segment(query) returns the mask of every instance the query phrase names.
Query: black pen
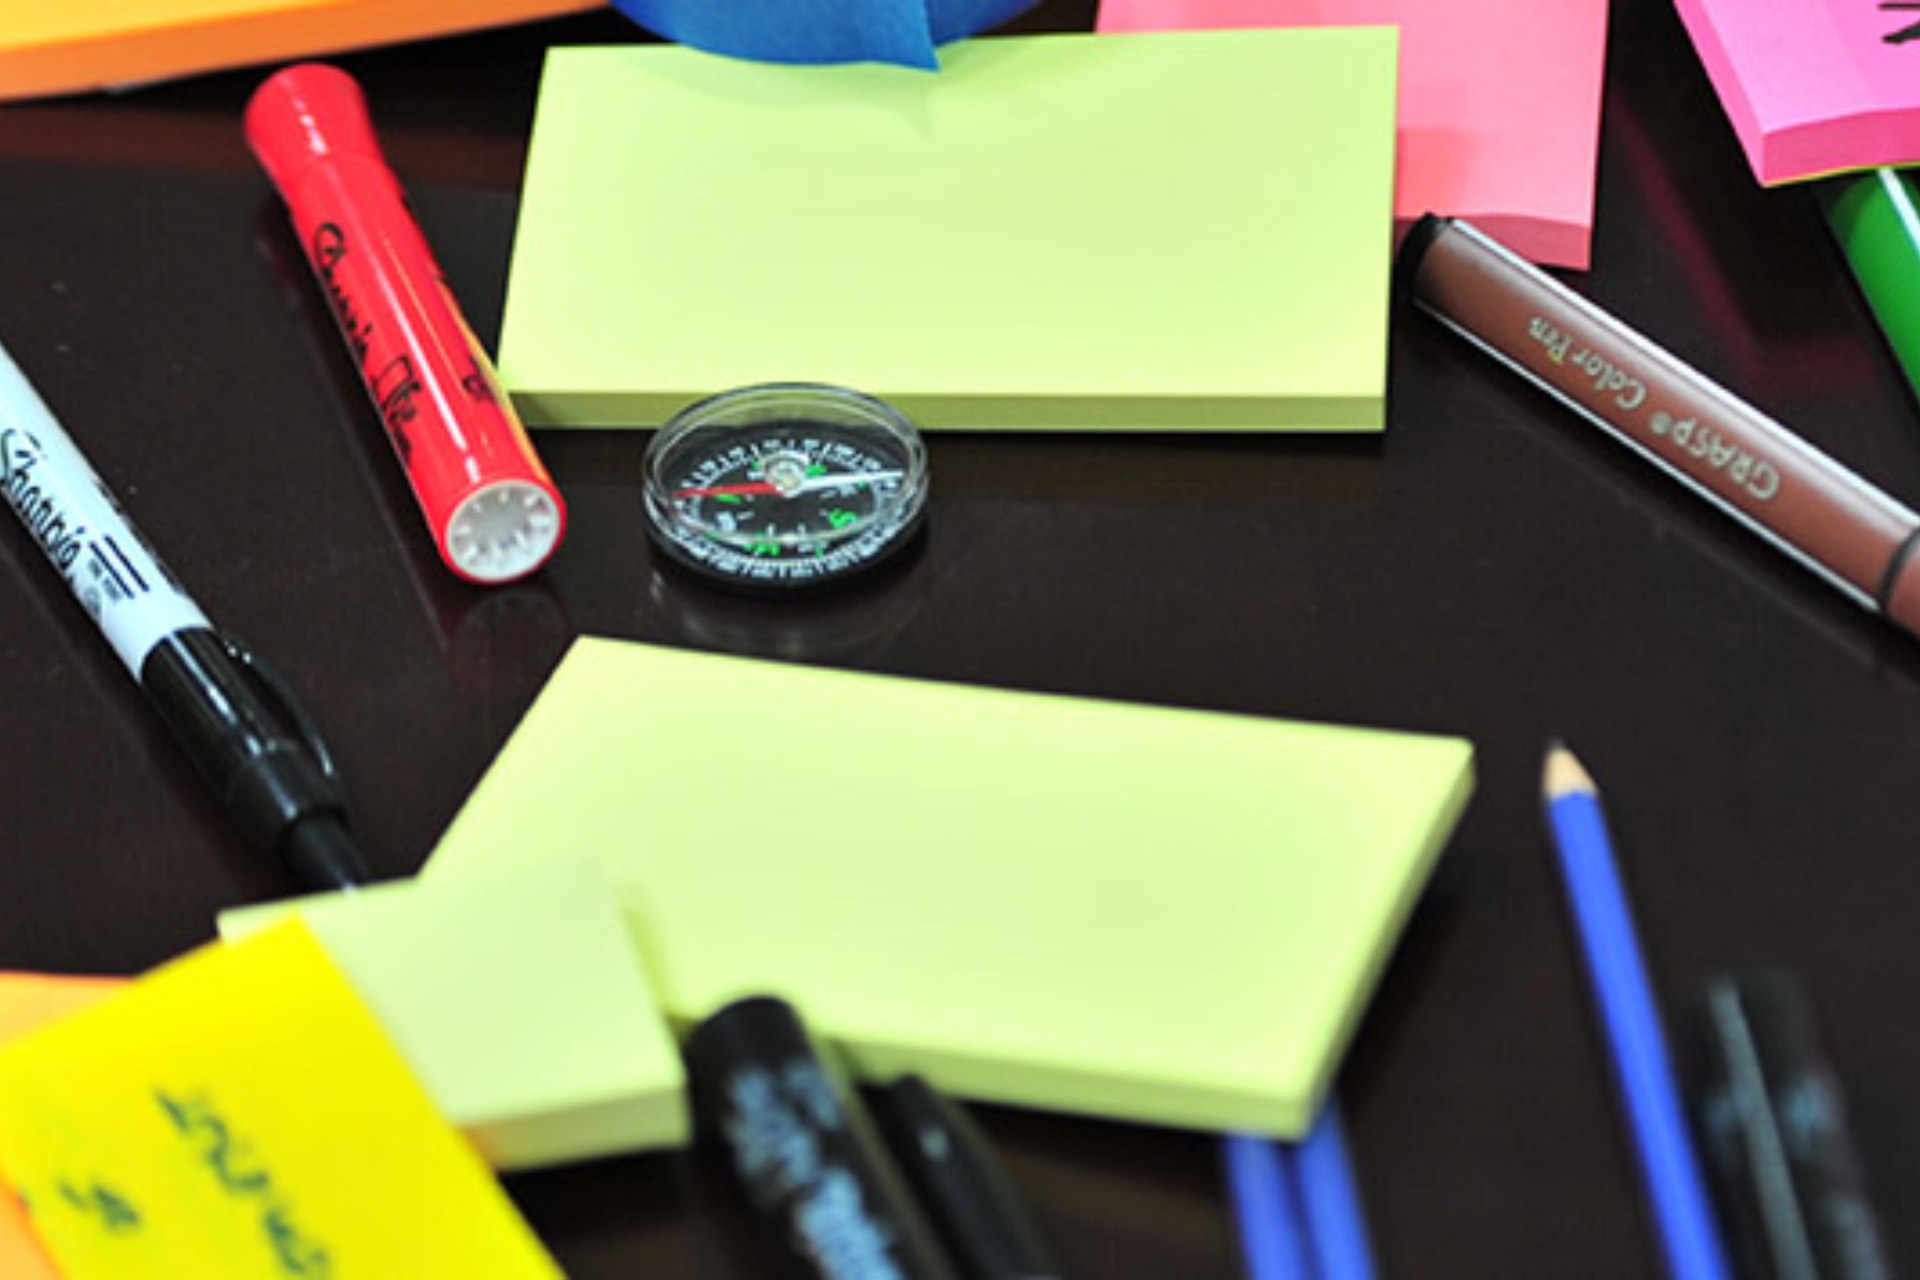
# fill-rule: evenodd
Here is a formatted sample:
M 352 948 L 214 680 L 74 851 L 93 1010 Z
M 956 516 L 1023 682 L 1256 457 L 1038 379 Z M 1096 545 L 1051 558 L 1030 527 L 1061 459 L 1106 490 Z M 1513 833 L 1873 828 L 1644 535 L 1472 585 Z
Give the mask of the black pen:
M 344 805 L 330 756 L 286 687 L 237 642 L 214 628 L 132 526 L 104 485 L 4 348 L 0 348 L 0 491 L 151 701 L 211 788 L 246 833 L 267 849 L 303 889 L 347 889 L 369 878 L 363 858 L 348 829 Z
M 1785 970 L 1761 970 L 1714 978 L 1695 1011 L 1693 1103 L 1705 1164 L 1742 1255 L 1742 1275 L 1755 1280 L 1888 1280 L 1894 1274 L 1854 1144 L 1840 1080 L 1827 1053 L 1810 994 L 1797 978 Z
M 967 1280 L 1059 1280 L 1063 1273 L 1029 1209 L 974 1118 L 916 1074 L 905 1075 L 876 1092 L 872 1107 L 892 1151 Z
M 815 1280 L 972 1280 L 957 1269 L 891 1158 L 836 1051 L 817 1044 L 794 1007 L 778 996 L 751 996 L 731 1002 L 696 1025 L 684 1040 L 689 1100 L 698 1132 L 725 1152 L 738 1185 L 769 1241 L 793 1271 Z

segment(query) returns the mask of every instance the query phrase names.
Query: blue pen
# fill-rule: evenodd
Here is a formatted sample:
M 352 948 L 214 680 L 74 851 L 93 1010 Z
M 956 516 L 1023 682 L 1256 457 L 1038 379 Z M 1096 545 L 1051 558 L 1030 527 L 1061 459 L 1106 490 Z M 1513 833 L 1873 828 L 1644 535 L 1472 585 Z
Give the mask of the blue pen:
M 1249 1280 L 1314 1280 L 1296 1177 L 1285 1149 L 1269 1139 L 1247 1134 L 1228 1134 L 1223 1140 L 1223 1152 Z
M 1546 805 L 1569 901 L 1627 1113 L 1645 1187 L 1656 1220 L 1670 1275 L 1676 1280 L 1723 1280 L 1732 1275 L 1712 1212 L 1699 1161 L 1686 1126 L 1685 1114 L 1662 1027 L 1592 779 L 1566 747 L 1556 743 L 1547 753 L 1543 781 Z
M 1354 1173 L 1337 1107 L 1331 1100 L 1294 1155 L 1308 1231 L 1318 1268 L 1318 1280 L 1373 1280 L 1376 1272 Z

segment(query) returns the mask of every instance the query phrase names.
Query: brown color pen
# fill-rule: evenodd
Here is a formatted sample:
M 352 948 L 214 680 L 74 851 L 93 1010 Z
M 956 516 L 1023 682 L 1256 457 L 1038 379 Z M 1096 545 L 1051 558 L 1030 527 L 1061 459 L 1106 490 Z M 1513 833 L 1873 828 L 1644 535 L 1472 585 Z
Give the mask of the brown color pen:
M 1462 220 L 1426 215 L 1410 231 L 1400 253 L 1399 276 L 1414 302 L 1444 324 L 1537 384 L 1870 610 L 1883 613 L 1908 633 L 1920 638 L 1920 516 Z

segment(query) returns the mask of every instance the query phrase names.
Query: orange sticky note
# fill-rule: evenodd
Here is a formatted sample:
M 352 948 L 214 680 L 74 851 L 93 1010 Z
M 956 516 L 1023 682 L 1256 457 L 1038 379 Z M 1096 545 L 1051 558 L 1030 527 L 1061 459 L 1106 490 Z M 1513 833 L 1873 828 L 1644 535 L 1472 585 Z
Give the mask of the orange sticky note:
M 56 975 L 0 970 L 0 1045 L 31 1031 L 36 1030 L 63 1015 L 94 1004 L 124 987 L 127 980 L 123 978 Z
M 0 0 L 0 100 L 96 89 L 499 26 L 601 7 L 602 0 L 417 0 L 143 0 L 138 4 L 122 0 Z
M 34 1235 L 30 1220 L 22 1204 L 11 1191 L 0 1191 L 0 1274 L 12 1280 L 59 1280 L 59 1274 Z
M 39 1238 L 67 1280 L 283 1280 L 290 1276 L 399 1280 L 433 1276 L 485 1276 L 492 1280 L 559 1280 L 560 1273 L 471 1146 L 440 1116 L 360 998 L 304 925 L 296 920 L 234 945 L 211 945 L 145 976 L 114 997 L 0 1049 L 0 1163 L 27 1207 Z
M 65 1014 L 96 1003 L 125 985 L 123 979 L 56 976 L 17 972 L 0 972 L 0 1045 L 47 1024 Z M 59 1275 L 34 1234 L 24 1207 L 10 1190 L 0 1189 L 0 1275 L 10 1280 L 59 1280 Z

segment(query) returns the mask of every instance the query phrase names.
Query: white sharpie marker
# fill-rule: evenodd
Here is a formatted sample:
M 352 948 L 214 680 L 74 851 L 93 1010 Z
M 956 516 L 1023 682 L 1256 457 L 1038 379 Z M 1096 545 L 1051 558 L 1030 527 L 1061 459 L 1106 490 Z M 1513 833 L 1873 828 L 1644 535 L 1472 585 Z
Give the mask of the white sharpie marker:
M 238 642 L 216 630 L 139 535 L 102 482 L 4 348 L 0 348 L 0 493 L 68 585 L 230 813 L 306 889 L 347 889 L 367 879 L 364 859 L 348 831 L 345 810 L 328 753 L 288 691 Z

